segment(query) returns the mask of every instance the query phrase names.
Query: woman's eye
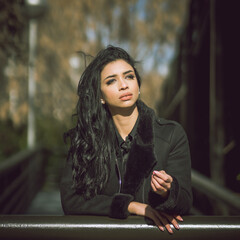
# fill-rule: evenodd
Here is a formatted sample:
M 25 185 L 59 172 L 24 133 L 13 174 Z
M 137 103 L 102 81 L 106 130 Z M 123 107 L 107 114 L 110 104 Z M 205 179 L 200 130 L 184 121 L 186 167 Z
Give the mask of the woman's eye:
M 112 84 L 115 80 L 116 79 L 111 79 L 107 81 L 106 84 L 108 85 Z
M 131 74 L 129 76 L 128 74 L 126 78 L 130 79 L 134 79 L 135 76 Z

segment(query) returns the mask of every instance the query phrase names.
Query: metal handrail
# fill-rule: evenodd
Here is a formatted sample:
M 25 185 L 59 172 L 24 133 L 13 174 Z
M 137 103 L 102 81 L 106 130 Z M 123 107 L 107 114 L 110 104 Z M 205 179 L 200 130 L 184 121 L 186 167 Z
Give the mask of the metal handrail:
M 131 216 L 127 219 L 121 220 L 100 216 L 15 216 L 10 216 L 2 215 L 0 218 L 0 239 L 37 239 L 41 240 L 50 239 L 80 239 L 91 240 L 95 239 L 114 240 L 121 240 L 126 239 L 131 240 L 135 239 L 140 240 L 145 239 L 143 240 L 149 239 L 153 240 L 158 239 L 174 239 L 178 240 L 183 239 L 192 239 L 196 240 L 201 239 L 217 239 L 219 240 L 224 239 L 238 240 L 240 235 L 240 216 L 222 217 L 213 216 L 209 217 L 203 216 L 184 216 L 184 221 L 179 223 L 180 230 L 174 230 L 173 236 L 166 231 L 162 232 L 155 226 L 148 224 L 143 217 L 135 216 Z
M 224 204 L 235 211 L 237 211 L 237 214 L 240 214 L 240 196 L 228 189 L 215 183 L 211 180 L 203 175 L 194 170 L 193 169 L 191 174 L 192 180 L 192 185 L 194 189 L 196 189 L 201 192 L 208 197 L 216 200 Z
M 20 152 L 6 160 L 0 164 L 0 214 L 20 214 L 24 212 L 42 185 L 43 181 L 44 174 L 44 170 L 48 158 L 49 150 L 39 147 L 37 147 L 33 149 L 28 149 Z

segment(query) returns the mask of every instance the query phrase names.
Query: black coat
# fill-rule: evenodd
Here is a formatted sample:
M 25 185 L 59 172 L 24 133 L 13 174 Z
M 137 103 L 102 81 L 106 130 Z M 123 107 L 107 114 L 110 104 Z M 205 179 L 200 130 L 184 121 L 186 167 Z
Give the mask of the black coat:
M 137 133 L 131 148 L 127 162 L 126 169 L 122 182 L 121 191 L 120 189 L 116 163 L 114 159 L 111 163 L 111 172 L 109 180 L 105 188 L 102 193 L 89 200 L 86 200 L 72 189 L 72 163 L 67 161 L 63 174 L 60 187 L 62 206 L 65 214 L 80 214 L 103 215 L 118 218 L 125 218 L 129 215 L 127 208 L 130 201 L 136 201 L 149 204 L 156 209 L 170 213 L 185 215 L 189 212 L 192 203 L 191 180 L 191 164 L 188 140 L 183 128 L 176 122 L 163 119 L 156 117 L 152 109 L 148 108 L 143 102 L 138 101 L 139 121 L 137 129 Z M 173 181 L 168 198 L 164 200 L 157 194 L 151 190 L 151 175 L 153 170 L 165 170 L 167 174 L 172 175 Z

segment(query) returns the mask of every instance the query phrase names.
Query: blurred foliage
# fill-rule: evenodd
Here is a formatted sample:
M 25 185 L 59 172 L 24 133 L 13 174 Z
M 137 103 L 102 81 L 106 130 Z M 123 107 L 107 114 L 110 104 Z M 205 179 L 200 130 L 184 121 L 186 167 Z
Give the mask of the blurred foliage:
M 8 57 L 12 55 L 12 54 L 20 56 L 24 49 L 25 51 L 26 44 L 24 41 L 23 35 L 26 27 L 26 20 L 22 14 L 21 10 L 21 6 L 23 2 L 22 0 L 0 0 L 0 27 L 1 31 L 0 38 L 0 55 L 5 55 Z
M 80 76 L 86 65 L 92 58 L 77 52 L 81 51 L 93 56 L 102 48 L 110 44 L 125 48 L 135 58 L 142 61 L 139 69 L 142 76 L 142 81 L 141 97 L 148 105 L 154 108 L 157 101 L 162 98 L 163 94 L 160 90 L 164 77 L 159 70 L 159 66 L 168 58 L 168 53 L 164 49 L 168 47 L 174 48 L 175 37 L 182 24 L 188 0 L 132 0 L 128 1 L 116 0 L 72 0 L 68 1 L 62 0 L 48 0 L 48 9 L 42 17 L 38 19 L 38 30 L 37 61 L 35 106 L 37 139 L 37 143 L 48 147 L 56 152 L 55 159 L 59 159 L 59 149 L 65 151 L 62 135 L 68 129 L 73 126 L 71 119 L 77 100 L 76 89 Z M 1 158 L 5 158 L 26 147 L 27 116 L 28 110 L 28 77 L 27 73 L 28 43 L 28 24 L 23 12 L 23 1 L 18 0 L 0 1 L 0 77 L 1 81 L 0 96 L 0 106 Z

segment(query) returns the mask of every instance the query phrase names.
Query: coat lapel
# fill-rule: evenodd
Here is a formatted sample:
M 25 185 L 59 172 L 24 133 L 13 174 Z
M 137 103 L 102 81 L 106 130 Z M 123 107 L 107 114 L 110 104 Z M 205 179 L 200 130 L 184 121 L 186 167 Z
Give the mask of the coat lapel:
M 142 101 L 138 101 L 139 119 L 136 136 L 132 145 L 126 167 L 126 173 L 125 173 L 123 186 L 122 193 L 128 193 L 134 195 L 138 190 L 142 183 L 144 178 L 148 176 L 151 170 L 156 163 L 156 159 L 154 151 L 154 141 L 153 122 L 155 115 L 154 111 L 146 106 Z

